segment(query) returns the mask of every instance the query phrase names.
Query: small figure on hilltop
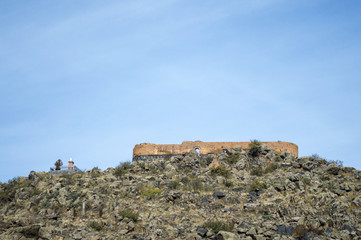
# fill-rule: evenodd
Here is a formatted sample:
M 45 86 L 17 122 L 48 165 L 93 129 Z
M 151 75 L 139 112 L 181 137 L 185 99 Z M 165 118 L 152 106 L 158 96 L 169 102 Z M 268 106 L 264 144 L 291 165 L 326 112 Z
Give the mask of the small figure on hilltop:
M 58 159 L 55 163 L 56 169 L 54 170 L 60 170 L 62 165 L 63 165 L 63 161 L 62 163 L 61 159 Z

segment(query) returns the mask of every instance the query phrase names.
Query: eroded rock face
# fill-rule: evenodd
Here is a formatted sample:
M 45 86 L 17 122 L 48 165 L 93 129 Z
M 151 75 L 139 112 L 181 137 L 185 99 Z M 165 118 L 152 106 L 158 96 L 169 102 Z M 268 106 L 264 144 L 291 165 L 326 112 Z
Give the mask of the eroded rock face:
M 195 150 L 183 155 L 136 162 L 129 167 L 110 168 L 104 171 L 93 170 L 72 175 L 51 175 L 39 172 L 31 172 L 28 178 L 20 178 L 0 185 L 0 239 L 172 239 L 339 239 L 361 239 L 361 229 L 358 222 L 361 217 L 361 172 L 352 168 L 347 168 L 313 157 L 298 158 L 287 152 L 278 153 L 262 145 L 257 154 L 251 155 L 244 149 L 231 149 L 217 155 L 218 166 L 209 168 L 215 156 L 199 156 Z

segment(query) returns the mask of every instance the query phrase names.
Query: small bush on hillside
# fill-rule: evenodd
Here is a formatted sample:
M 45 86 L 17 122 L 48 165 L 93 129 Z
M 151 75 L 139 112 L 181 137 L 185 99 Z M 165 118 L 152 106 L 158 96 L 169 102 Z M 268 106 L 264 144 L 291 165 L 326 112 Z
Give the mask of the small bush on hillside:
M 144 170 L 145 168 L 145 162 L 143 162 L 139 161 L 138 163 L 137 161 L 137 164 L 140 168 Z
M 99 231 L 103 230 L 104 226 L 103 223 L 94 221 L 92 221 L 89 226 L 94 229 L 94 230 Z
M 207 161 L 207 159 L 203 158 L 202 157 L 199 161 L 202 168 L 204 168 L 208 166 L 209 165 Z
M 128 208 L 127 209 L 121 210 L 119 213 L 119 215 L 123 217 L 123 218 L 127 218 L 134 222 L 134 223 L 138 221 L 139 215 L 139 214 Z
M 78 199 L 81 194 L 79 192 L 75 191 L 71 192 L 66 198 L 67 201 L 70 200 L 73 202 L 77 199 Z
M 206 162 L 207 167 L 210 163 L 212 163 L 212 162 L 214 158 L 211 156 L 207 156 L 205 160 Z
M 269 173 L 273 172 L 278 168 L 278 164 L 276 163 L 272 163 L 266 167 L 264 171 L 265 173 Z
M 190 178 L 188 176 L 184 176 L 181 178 L 181 182 L 186 185 L 187 184 L 190 182 Z
M 188 184 L 187 184 L 190 189 L 194 191 L 199 191 L 203 190 L 203 185 L 201 180 L 197 178 L 194 178 L 190 180 Z
M 179 180 L 174 180 L 176 181 L 170 181 L 167 185 L 168 188 L 174 190 L 178 188 L 180 184 Z
M 343 161 L 339 160 L 327 160 L 327 165 L 334 163 L 338 166 L 343 166 Z
M 252 175 L 257 176 L 261 176 L 265 173 L 264 172 L 262 168 L 253 168 L 250 173 Z
M 9 196 L 6 192 L 2 191 L 0 193 L 0 205 L 3 203 L 5 203 L 9 201 Z
M 316 153 L 314 154 L 312 154 L 311 157 L 313 157 L 315 159 L 320 159 L 321 157 Z
M 91 170 L 90 174 L 92 178 L 96 178 L 100 176 L 101 174 L 100 175 L 101 170 L 97 167 L 95 167 Z
M 156 168 L 158 167 L 154 165 L 150 165 L 149 168 L 150 173 L 153 175 L 159 175 L 160 173 L 160 169 L 158 168 Z
M 234 184 L 232 180 L 231 179 L 227 179 L 224 181 L 224 185 L 228 188 L 232 187 Z
M 233 229 L 233 225 L 231 224 L 220 221 L 211 221 L 203 224 L 202 227 L 211 229 L 214 233 L 218 233 L 220 231 L 224 231 L 231 232 Z
M 257 157 L 261 152 L 261 143 L 257 140 L 251 140 L 251 143 L 249 145 L 249 155 L 253 157 Z
M 25 186 L 25 183 L 21 183 L 19 177 L 14 177 L 14 178 L 8 181 L 8 183 L 6 183 L 2 184 L 3 189 L 4 190 L 0 191 L 0 204 L 12 201 L 15 197 L 15 194 L 17 190 L 18 189 Z
M 301 180 L 305 185 L 310 185 L 311 181 L 311 179 L 307 177 L 302 177 Z
M 101 171 L 100 168 L 96 167 L 93 167 L 91 171 L 94 172 L 100 172 Z
M 70 185 L 74 185 L 75 183 L 75 177 L 72 175 L 74 174 L 68 173 L 64 174 L 63 173 L 61 177 L 64 182 L 63 182 L 64 184 L 69 186 Z
M 277 162 L 281 162 L 282 160 L 282 159 L 279 154 L 276 154 L 275 158 L 274 156 L 274 161 Z
M 216 175 L 225 177 L 226 178 L 230 177 L 230 173 L 225 166 L 221 165 L 217 167 L 212 169 L 211 172 L 212 175 Z
M 233 152 L 235 153 L 231 153 L 226 156 L 225 160 L 228 164 L 232 165 L 236 163 L 237 163 L 237 162 L 240 158 L 240 153 L 238 152 Z
M 120 164 L 115 168 L 114 175 L 119 178 L 121 177 L 129 171 L 129 168 L 130 170 L 132 166 L 130 162 L 125 162 Z
M 267 184 L 263 182 L 258 182 L 260 181 L 257 180 L 253 181 L 250 185 L 248 190 L 251 192 L 252 191 L 259 191 L 267 188 Z
M 132 168 L 132 166 L 130 162 L 128 161 L 121 164 L 121 166 L 122 168 L 128 170 Z
M 143 190 L 142 188 L 141 195 L 144 196 L 153 196 L 158 195 L 163 191 L 158 188 L 144 188 Z
M 182 177 L 180 181 L 184 186 L 184 189 L 190 191 L 199 191 L 206 190 L 206 186 L 203 184 L 201 179 L 197 177 L 192 177 L 184 176 L 186 177 Z

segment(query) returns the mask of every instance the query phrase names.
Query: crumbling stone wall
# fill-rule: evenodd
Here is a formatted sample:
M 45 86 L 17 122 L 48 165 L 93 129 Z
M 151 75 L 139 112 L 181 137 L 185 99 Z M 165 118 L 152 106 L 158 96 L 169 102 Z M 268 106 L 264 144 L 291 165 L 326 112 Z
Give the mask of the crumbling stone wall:
M 144 156 L 152 156 L 156 158 L 157 156 L 174 155 L 179 155 L 187 153 L 193 149 L 199 149 L 199 154 L 203 155 L 215 153 L 219 153 L 226 149 L 233 149 L 239 147 L 245 149 L 249 149 L 250 142 L 213 142 L 191 141 L 185 141 L 181 144 L 158 144 L 146 143 L 138 144 L 134 147 L 133 152 L 133 159 L 140 159 Z M 261 142 L 269 148 L 273 149 L 280 153 L 283 151 L 289 152 L 298 157 L 298 145 L 288 142 Z

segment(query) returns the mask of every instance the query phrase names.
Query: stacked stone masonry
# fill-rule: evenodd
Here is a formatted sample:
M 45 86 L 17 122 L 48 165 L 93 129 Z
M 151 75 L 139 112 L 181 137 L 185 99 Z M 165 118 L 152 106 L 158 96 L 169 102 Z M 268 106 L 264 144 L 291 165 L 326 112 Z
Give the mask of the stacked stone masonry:
M 133 160 L 144 160 L 148 158 L 154 159 L 164 157 L 166 156 L 181 155 L 185 154 L 194 149 L 198 149 L 200 155 L 214 154 L 223 152 L 226 149 L 232 149 L 240 147 L 243 149 L 249 149 L 249 144 L 252 142 L 213 142 L 191 141 L 185 141 L 181 144 L 158 144 L 146 143 L 138 144 L 134 147 L 133 152 Z M 289 152 L 298 157 L 298 145 L 288 142 L 284 142 L 278 141 L 276 142 L 261 142 L 269 148 L 273 149 L 280 154 L 283 151 Z

